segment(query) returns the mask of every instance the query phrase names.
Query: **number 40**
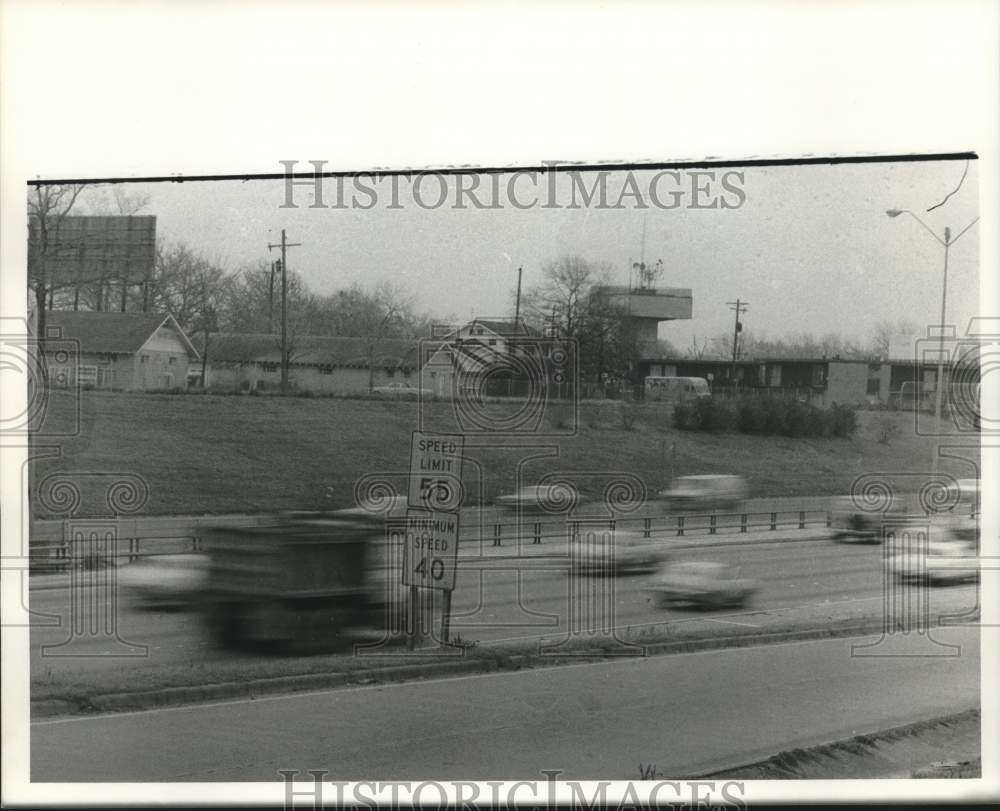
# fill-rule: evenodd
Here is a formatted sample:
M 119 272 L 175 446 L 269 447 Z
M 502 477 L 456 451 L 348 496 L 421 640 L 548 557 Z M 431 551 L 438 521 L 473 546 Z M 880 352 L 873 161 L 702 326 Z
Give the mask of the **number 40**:
M 445 567 L 444 562 L 438 558 L 433 558 L 430 567 L 430 575 L 433 580 L 439 580 L 443 579 Z M 422 558 L 415 568 L 415 572 L 424 577 L 428 575 L 427 558 Z

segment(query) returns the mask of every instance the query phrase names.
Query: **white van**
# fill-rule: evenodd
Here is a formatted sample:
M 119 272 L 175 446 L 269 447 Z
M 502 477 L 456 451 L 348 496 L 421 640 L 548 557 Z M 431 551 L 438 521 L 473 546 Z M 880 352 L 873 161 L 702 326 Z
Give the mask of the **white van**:
M 650 376 L 644 379 L 645 400 L 677 403 L 711 397 L 711 392 L 708 381 L 704 378 L 692 377 L 664 377 Z

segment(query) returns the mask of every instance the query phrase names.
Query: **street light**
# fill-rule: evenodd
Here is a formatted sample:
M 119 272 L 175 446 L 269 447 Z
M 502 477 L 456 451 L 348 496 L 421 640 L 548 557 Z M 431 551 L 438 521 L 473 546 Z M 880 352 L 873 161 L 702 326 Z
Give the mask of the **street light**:
M 915 220 L 940 244 L 945 248 L 941 303 L 941 314 L 939 332 L 939 354 L 936 383 L 935 414 L 937 429 L 940 430 L 942 399 L 944 360 L 944 331 L 946 312 L 946 303 L 947 281 L 949 250 L 950 246 L 959 240 L 979 220 L 978 216 L 971 222 L 956 236 L 952 239 L 950 227 L 945 227 L 943 240 L 921 219 L 911 211 L 899 209 L 888 209 L 886 213 L 888 217 L 895 218 L 903 214 L 907 214 Z M 937 476 L 938 456 L 935 448 L 932 458 L 932 464 L 931 477 Z

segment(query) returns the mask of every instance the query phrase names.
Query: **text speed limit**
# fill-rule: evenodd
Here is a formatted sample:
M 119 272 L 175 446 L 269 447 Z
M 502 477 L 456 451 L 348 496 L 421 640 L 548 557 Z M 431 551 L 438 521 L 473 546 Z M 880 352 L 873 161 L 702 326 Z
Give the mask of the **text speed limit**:
M 458 540 L 458 516 L 452 514 L 409 510 L 407 514 L 407 522 L 404 547 L 403 585 L 450 590 L 454 590 Z

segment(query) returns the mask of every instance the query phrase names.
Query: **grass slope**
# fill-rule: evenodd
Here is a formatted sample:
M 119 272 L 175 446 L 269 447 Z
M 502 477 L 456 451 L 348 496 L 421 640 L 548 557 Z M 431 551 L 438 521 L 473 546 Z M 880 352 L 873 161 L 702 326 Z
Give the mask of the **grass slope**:
M 150 494 L 141 514 L 199 514 L 342 506 L 353 503 L 356 482 L 368 474 L 383 474 L 403 493 L 412 432 L 419 426 L 417 403 L 355 399 L 156 395 L 86 391 L 78 405 L 70 394 L 53 391 L 36 446 L 58 445 L 60 458 L 38 461 L 33 472 L 36 492 L 50 473 L 68 473 L 84 496 L 77 515 L 106 514 L 104 492 L 117 474 L 141 475 Z M 540 426 L 547 434 L 512 441 L 480 436 L 490 447 L 468 448 L 465 478 L 469 502 L 487 500 L 514 487 L 518 469 L 525 484 L 545 475 L 563 472 L 583 490 L 598 497 L 617 471 L 637 474 L 651 491 L 665 487 L 673 474 L 738 473 L 748 477 L 752 496 L 827 495 L 849 492 L 853 479 L 864 474 L 886 474 L 903 490 L 916 490 L 929 467 L 934 439 L 914 434 L 912 413 L 859 412 L 859 431 L 850 439 L 803 439 L 678 431 L 671 426 L 669 411 L 652 406 L 639 407 L 632 430 L 626 430 L 615 404 L 582 404 L 576 421 L 568 409 L 556 409 Z M 452 404 L 443 402 L 424 405 L 425 428 L 456 430 Z M 976 475 L 977 468 L 967 461 L 945 459 L 940 471 L 963 477 Z M 876 420 L 896 419 L 900 432 L 888 445 L 878 442 Z M 971 447 L 962 454 L 978 461 L 978 437 L 963 436 L 956 441 Z M 34 514 L 40 517 L 55 515 L 39 498 L 33 498 Z M 44 433 L 75 430 L 76 436 L 46 440 Z

